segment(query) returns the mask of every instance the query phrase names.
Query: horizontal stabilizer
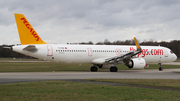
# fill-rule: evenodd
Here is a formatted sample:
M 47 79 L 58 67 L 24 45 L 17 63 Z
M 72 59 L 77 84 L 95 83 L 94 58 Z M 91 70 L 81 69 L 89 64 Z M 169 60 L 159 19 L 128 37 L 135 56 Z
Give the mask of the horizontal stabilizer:
M 3 48 L 12 50 L 12 46 L 3 46 Z
M 11 49 L 11 47 L 10 47 L 4 47 L 2 48 Z
M 38 50 L 35 45 L 29 45 L 22 50 L 24 50 L 34 53 L 38 51 Z

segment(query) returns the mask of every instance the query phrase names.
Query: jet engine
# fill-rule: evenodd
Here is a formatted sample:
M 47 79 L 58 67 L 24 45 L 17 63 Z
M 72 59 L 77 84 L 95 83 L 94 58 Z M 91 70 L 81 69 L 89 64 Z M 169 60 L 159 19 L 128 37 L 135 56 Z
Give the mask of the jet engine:
M 146 66 L 146 62 L 145 59 L 141 58 L 133 58 L 135 59 L 131 59 L 128 64 L 126 64 L 129 68 L 130 69 L 142 69 Z

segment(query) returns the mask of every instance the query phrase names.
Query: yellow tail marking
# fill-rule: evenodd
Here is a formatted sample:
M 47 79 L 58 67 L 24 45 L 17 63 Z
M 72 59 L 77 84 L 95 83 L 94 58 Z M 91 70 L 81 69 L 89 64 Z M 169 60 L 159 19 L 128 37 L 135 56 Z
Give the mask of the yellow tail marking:
M 29 45 L 36 44 L 48 44 L 44 42 L 36 32 L 29 22 L 28 21 L 23 14 L 14 14 L 15 16 L 17 26 L 18 30 L 21 43 L 21 45 L 27 45 L 31 44 Z
M 141 49 L 135 37 L 134 38 L 134 39 L 136 46 L 138 50 Z

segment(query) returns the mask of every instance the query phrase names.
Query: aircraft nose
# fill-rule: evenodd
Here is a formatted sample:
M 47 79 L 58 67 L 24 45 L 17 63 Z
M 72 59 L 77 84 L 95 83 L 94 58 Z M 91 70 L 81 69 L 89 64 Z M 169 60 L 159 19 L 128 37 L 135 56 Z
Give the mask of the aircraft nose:
M 174 53 L 173 59 L 172 57 L 173 61 L 174 61 L 178 58 L 177 57 Z

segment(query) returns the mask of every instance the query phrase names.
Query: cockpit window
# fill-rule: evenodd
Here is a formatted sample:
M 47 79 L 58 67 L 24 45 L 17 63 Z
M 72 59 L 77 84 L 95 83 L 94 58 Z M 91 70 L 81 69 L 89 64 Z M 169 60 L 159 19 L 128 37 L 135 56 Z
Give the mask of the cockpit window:
M 172 50 L 169 51 L 171 52 L 169 53 L 174 54 Z

